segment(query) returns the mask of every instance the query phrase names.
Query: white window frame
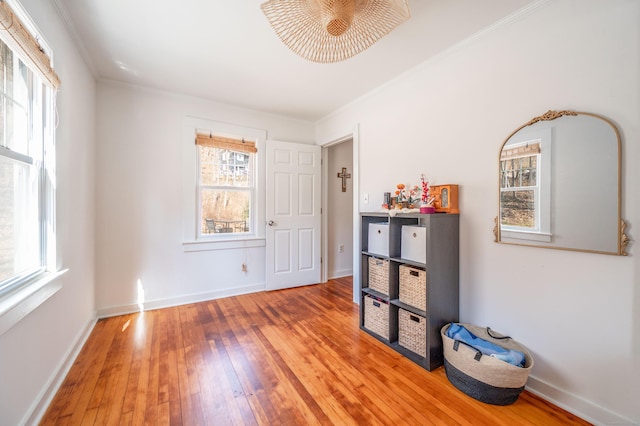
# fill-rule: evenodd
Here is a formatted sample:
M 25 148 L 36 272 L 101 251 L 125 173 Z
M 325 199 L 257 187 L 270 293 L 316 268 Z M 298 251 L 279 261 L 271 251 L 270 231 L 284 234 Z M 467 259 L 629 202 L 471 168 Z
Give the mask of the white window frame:
M 38 214 L 39 218 L 40 250 L 41 261 L 39 267 L 15 276 L 7 281 L 0 292 L 0 336 L 61 289 L 63 285 L 58 278 L 67 271 L 58 269 L 56 253 L 55 181 L 55 90 L 47 86 L 47 123 L 43 131 L 41 149 L 35 156 L 32 152 L 26 155 L 8 150 L 4 151 L 3 156 L 22 163 L 35 162 L 39 168 L 38 187 L 39 208 Z M 52 51 L 27 13 L 17 1 L 7 0 L 8 5 L 24 26 L 38 41 L 41 49 L 52 59 Z M 22 59 L 22 53 L 12 48 L 15 58 L 20 58 L 33 74 L 44 81 L 40 72 L 32 67 L 29 62 Z M 39 91 L 43 86 L 37 85 Z
M 265 233 L 266 155 L 265 149 L 267 134 L 266 130 L 189 116 L 183 118 L 183 133 L 181 137 L 183 173 L 182 183 L 183 231 L 183 251 L 188 252 L 242 248 L 265 247 Z M 257 151 L 254 155 L 254 175 L 253 222 L 249 233 L 225 233 L 214 235 L 200 233 L 200 193 L 198 183 L 200 171 L 195 137 L 198 132 L 222 135 L 242 136 L 249 140 L 255 140 Z
M 43 223 L 43 208 L 46 202 L 44 195 L 43 187 L 45 173 L 44 160 L 44 139 L 47 139 L 46 129 L 42 129 L 44 135 L 35 135 L 33 127 L 35 114 L 42 112 L 45 106 L 41 101 L 44 94 L 42 90 L 42 81 L 36 73 L 24 62 L 16 51 L 7 46 L 13 56 L 12 80 L 15 84 L 14 91 L 21 82 L 17 78 L 21 64 L 27 67 L 33 77 L 29 79 L 27 89 L 26 87 L 27 105 L 20 105 L 7 94 L 2 95 L 7 103 L 12 103 L 12 108 L 19 106 L 25 110 L 27 132 L 21 136 L 26 137 L 26 149 L 29 153 L 19 152 L 0 145 L 0 157 L 28 168 L 32 168 L 35 173 L 34 179 L 37 183 L 37 213 L 38 223 L 37 236 L 39 241 L 38 266 L 28 269 L 0 282 L 0 295 L 8 293 L 45 272 L 46 256 L 44 249 L 46 245 L 46 235 Z M 18 132 L 16 128 L 12 127 L 14 136 Z M 30 257 L 35 253 L 29 253 Z
M 197 240 L 205 240 L 209 239 L 214 240 L 227 239 L 231 237 L 245 236 L 254 237 L 256 233 L 255 230 L 256 224 L 255 215 L 256 187 L 256 161 L 257 153 L 249 153 L 249 165 L 251 177 L 251 185 L 246 187 L 232 186 L 208 185 L 203 184 L 200 179 L 201 175 L 200 171 L 202 166 L 201 161 L 200 150 L 196 148 L 198 177 L 197 178 L 198 195 L 197 204 L 197 223 L 201 224 L 203 220 L 202 215 L 202 189 L 207 189 L 225 191 L 230 191 L 249 192 L 250 196 L 249 232 L 235 233 L 228 234 L 222 233 L 217 234 L 213 233 L 203 233 L 201 225 L 198 228 Z M 240 139 L 244 136 L 241 135 L 217 135 L 231 138 Z M 228 150 L 231 152 L 237 152 L 239 151 Z
M 535 199 L 535 207 L 536 227 L 533 229 L 514 226 L 502 225 L 502 211 L 500 211 L 500 236 L 503 241 L 514 240 L 527 240 L 537 242 L 549 242 L 552 240 L 551 225 L 551 163 L 552 133 L 550 128 L 518 133 L 509 140 L 508 148 L 512 148 L 530 143 L 540 143 L 540 152 L 537 156 L 537 183 L 536 187 L 524 187 L 520 189 L 534 189 Z M 503 191 L 501 187 L 500 191 L 501 195 Z M 508 147 L 503 146 L 503 149 Z

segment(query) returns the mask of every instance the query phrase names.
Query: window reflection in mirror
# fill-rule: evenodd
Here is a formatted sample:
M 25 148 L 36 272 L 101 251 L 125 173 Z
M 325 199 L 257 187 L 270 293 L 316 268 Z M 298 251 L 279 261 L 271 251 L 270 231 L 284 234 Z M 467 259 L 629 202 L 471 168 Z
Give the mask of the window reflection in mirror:
M 550 130 L 546 128 L 522 131 L 513 136 L 503 148 L 500 155 L 500 224 L 503 237 L 518 240 L 551 242 L 550 227 L 550 189 L 551 151 L 552 147 Z
M 538 141 L 511 148 L 503 149 L 500 162 L 501 176 L 501 225 L 527 230 L 534 230 L 538 228 L 538 224 L 536 211 L 539 204 L 538 198 L 539 190 L 537 181 L 540 147 Z

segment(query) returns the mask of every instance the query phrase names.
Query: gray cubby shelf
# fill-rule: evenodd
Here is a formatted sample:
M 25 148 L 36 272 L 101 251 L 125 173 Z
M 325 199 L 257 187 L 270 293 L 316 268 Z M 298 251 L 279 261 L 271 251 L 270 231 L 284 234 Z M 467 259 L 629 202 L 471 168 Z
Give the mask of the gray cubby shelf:
M 431 371 L 443 364 L 443 352 L 440 331 L 445 324 L 459 321 L 459 214 L 399 214 L 391 217 L 386 213 L 361 213 L 361 266 L 360 299 L 360 328 L 380 341 L 427 370 Z M 426 270 L 426 310 L 399 301 L 399 269 L 402 264 Z M 426 356 L 422 356 L 399 343 L 399 325 L 398 314 L 400 309 L 404 309 L 417 318 L 426 321 Z M 401 247 L 402 229 L 403 225 L 420 226 L 426 227 L 426 258 L 424 263 L 401 258 Z M 364 296 L 371 296 L 387 306 L 389 311 L 388 329 L 388 340 L 365 327 Z M 369 288 L 369 268 L 368 259 L 372 256 L 389 262 L 389 296 Z M 369 226 L 371 224 L 388 223 L 389 256 L 384 256 L 369 252 Z

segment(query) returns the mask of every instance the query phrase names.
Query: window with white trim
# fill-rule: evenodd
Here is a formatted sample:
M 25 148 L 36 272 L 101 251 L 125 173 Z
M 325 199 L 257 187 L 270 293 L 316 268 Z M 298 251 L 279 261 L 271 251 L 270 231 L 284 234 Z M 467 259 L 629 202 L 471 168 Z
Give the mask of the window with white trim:
M 52 163 L 54 129 L 53 118 L 55 90 L 60 81 L 51 66 L 49 57 L 33 35 L 24 26 L 5 2 L 0 2 L 0 295 L 22 286 L 47 271 L 49 247 L 53 245 L 51 228 L 53 220 L 54 202 L 53 191 L 53 168 L 47 166 Z
M 257 150 L 255 142 L 239 137 L 231 137 L 219 135 L 198 133 L 196 139 L 198 163 L 198 236 L 202 238 L 228 236 L 232 234 L 246 235 L 255 233 L 254 229 L 255 223 L 255 158 Z
M 551 240 L 550 175 L 550 161 L 551 133 L 549 129 L 544 129 L 534 134 L 525 134 L 519 140 L 514 139 L 502 148 L 500 159 L 500 229 L 502 237 L 547 242 Z
M 510 227 L 536 231 L 540 230 L 539 215 L 539 171 L 540 143 L 538 141 L 513 147 L 502 149 L 500 164 L 501 184 L 501 195 L 500 204 L 502 206 L 501 225 Z

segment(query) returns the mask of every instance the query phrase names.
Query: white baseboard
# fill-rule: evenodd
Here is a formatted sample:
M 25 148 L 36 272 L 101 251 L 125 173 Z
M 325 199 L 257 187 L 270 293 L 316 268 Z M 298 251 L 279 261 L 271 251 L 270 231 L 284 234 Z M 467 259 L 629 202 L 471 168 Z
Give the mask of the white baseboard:
M 560 389 L 548 383 L 533 376 L 529 376 L 526 387 L 528 391 L 560 407 L 597 426 L 629 426 L 638 425 L 638 423 L 621 416 L 580 397 Z
M 350 276 L 354 275 L 353 274 L 353 269 L 343 269 L 345 270 L 329 271 L 328 273 L 329 279 L 335 279 Z
M 59 389 L 80 352 L 90 335 L 97 321 L 95 313 L 93 317 L 86 325 L 76 338 L 74 342 L 67 352 L 43 389 L 33 403 L 21 423 L 23 425 L 38 425 Z
M 197 303 L 220 298 L 240 295 L 245 294 L 253 293 L 265 290 L 265 283 L 241 287 L 232 287 L 216 291 L 189 295 L 152 301 L 144 302 L 142 307 L 137 304 L 124 305 L 109 308 L 99 309 L 97 314 L 98 318 L 104 318 L 108 317 L 128 314 L 137 312 L 178 306 L 193 303 Z

